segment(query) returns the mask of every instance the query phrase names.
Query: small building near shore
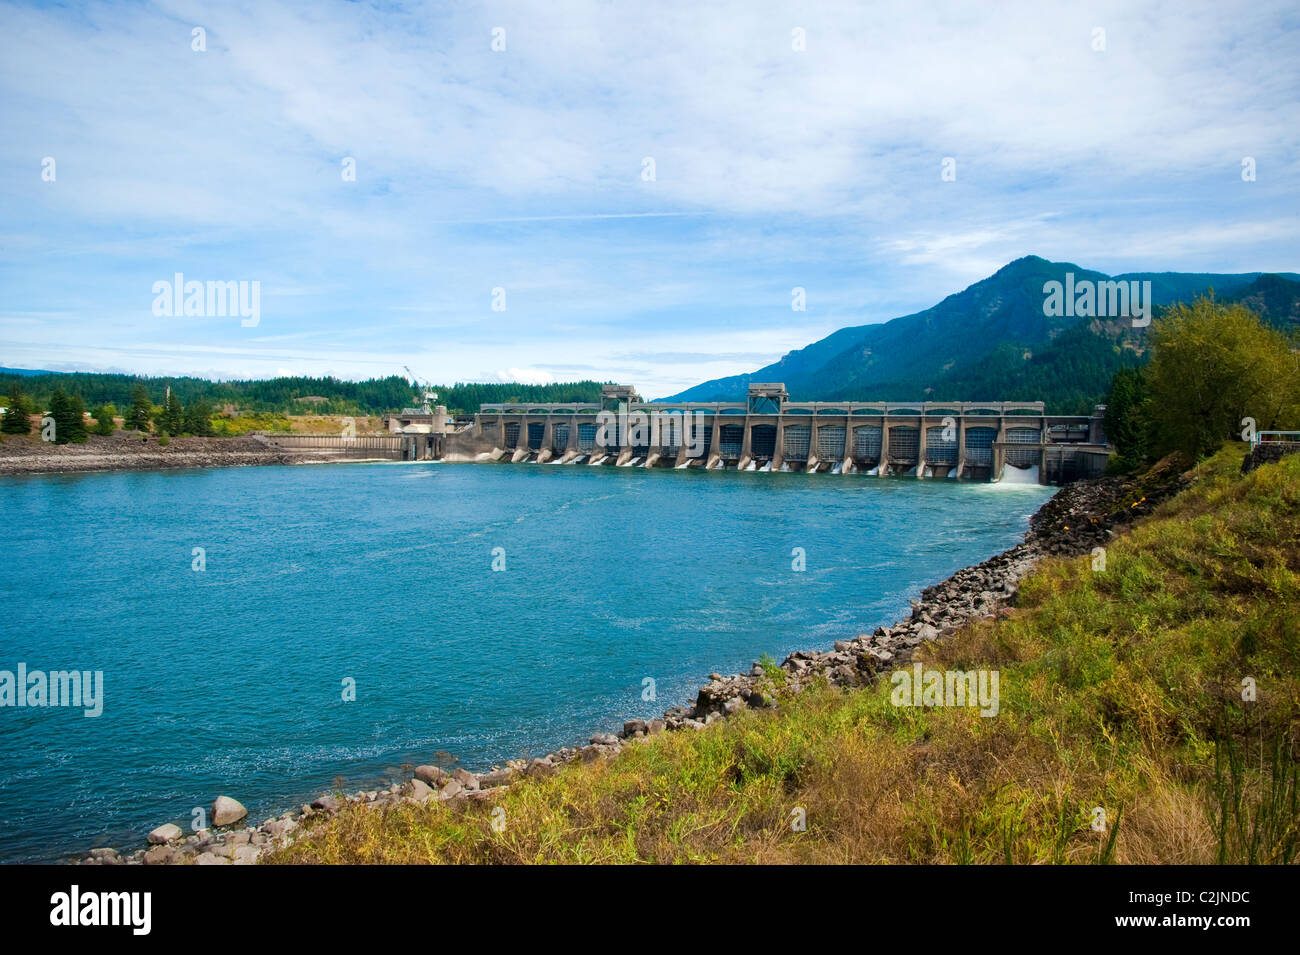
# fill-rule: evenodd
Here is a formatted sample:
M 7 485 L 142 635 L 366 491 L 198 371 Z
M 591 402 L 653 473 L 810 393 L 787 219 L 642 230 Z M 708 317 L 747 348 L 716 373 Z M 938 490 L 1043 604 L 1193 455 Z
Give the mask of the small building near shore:
M 406 409 L 399 413 L 390 413 L 383 416 L 384 430 L 394 434 L 445 434 L 447 430 L 448 416 L 446 407 L 439 405 L 434 408 Z

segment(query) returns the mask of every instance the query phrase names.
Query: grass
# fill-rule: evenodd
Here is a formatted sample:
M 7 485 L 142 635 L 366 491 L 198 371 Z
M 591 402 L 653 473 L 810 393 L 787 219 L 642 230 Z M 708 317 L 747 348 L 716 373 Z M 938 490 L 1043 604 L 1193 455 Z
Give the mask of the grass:
M 1091 557 L 1044 562 L 1022 585 L 1018 605 L 1004 617 L 979 622 L 925 651 L 927 667 L 1000 670 L 1001 708 L 991 719 L 965 708 L 903 708 L 890 705 L 888 681 L 850 692 L 823 686 L 786 699 L 775 710 L 750 710 L 703 730 L 663 734 L 635 744 L 614 760 L 569 765 L 548 778 L 529 777 L 491 799 L 454 807 L 439 803 L 378 809 L 347 808 L 266 860 L 273 863 L 645 863 L 692 862 L 827 863 L 1282 863 L 1295 861 L 1297 848 L 1297 730 L 1300 705 L 1300 455 L 1240 477 L 1240 449 L 1232 447 L 1199 466 L 1193 485 L 1108 545 L 1104 572 L 1091 570 Z M 497 805 L 505 811 L 505 831 L 493 831 L 491 813 Z M 1253 680 L 1254 700 L 1243 700 L 1243 682 Z M 800 809 L 807 829 L 791 826 Z
M 230 418 L 214 417 L 211 423 L 216 437 L 235 437 L 242 436 L 254 431 L 269 431 L 276 432 L 289 431 L 291 427 L 290 420 L 284 415 L 277 412 L 241 412 Z
M 211 422 L 217 437 L 231 437 L 242 436 L 254 431 L 327 435 L 340 435 L 349 421 L 356 433 L 363 434 L 382 429 L 382 417 L 359 414 L 355 416 L 335 415 L 288 415 L 278 412 L 260 412 L 242 411 L 231 418 L 214 417 Z

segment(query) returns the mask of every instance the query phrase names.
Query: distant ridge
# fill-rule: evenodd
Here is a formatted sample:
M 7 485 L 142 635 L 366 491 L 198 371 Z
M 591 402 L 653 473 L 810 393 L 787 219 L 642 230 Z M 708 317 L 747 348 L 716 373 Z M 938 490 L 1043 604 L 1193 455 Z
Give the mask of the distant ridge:
M 1137 272 L 1115 276 L 1031 255 L 1012 261 L 992 275 L 920 312 L 883 322 L 843 328 L 752 373 L 707 381 L 663 401 L 731 401 L 743 399 L 750 381 L 783 381 L 795 400 L 972 400 L 990 398 L 1006 400 L 1044 399 L 1053 413 L 1085 413 L 1106 391 L 1117 368 L 1142 362 L 1146 335 L 1127 320 L 1044 316 L 1044 284 L 1073 273 L 1076 280 L 1151 281 L 1152 302 L 1159 307 L 1190 300 L 1213 289 L 1219 300 L 1242 302 L 1279 327 L 1300 327 L 1300 274 Z

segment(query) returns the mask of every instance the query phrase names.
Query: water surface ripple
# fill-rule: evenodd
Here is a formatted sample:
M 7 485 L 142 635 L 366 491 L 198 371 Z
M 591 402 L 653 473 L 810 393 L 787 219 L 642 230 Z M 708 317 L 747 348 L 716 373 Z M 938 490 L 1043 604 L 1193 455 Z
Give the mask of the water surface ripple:
M 369 786 L 445 750 L 471 769 L 552 750 L 689 700 L 711 671 L 738 672 L 764 652 L 778 659 L 796 649 L 821 648 L 899 617 L 921 588 L 1017 542 L 1051 489 L 833 475 L 713 473 L 535 465 L 463 465 L 388 463 L 61 475 L 0 478 L 0 668 L 103 670 L 104 714 L 92 720 L 71 709 L 0 708 L 0 861 L 51 859 L 98 845 L 136 845 L 151 827 L 171 819 L 188 828 L 192 810 L 224 792 L 246 803 L 253 823 L 309 799 L 343 776 L 348 789 Z M 342 701 L 343 679 L 356 680 L 356 702 Z M 194 548 L 204 548 L 206 571 L 192 570 Z M 794 548 L 804 549 L 806 571 L 792 570 Z M 504 548 L 505 570 L 492 571 L 494 548 Z M 646 677 L 655 680 L 657 700 L 642 699 Z

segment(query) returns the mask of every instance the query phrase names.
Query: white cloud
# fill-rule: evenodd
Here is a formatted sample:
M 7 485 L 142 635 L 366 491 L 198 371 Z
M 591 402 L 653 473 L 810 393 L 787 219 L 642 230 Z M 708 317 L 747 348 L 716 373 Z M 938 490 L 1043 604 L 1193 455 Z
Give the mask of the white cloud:
M 493 380 L 500 382 L 516 382 L 526 384 L 535 384 L 539 385 L 555 383 L 556 379 L 552 373 L 543 369 L 535 368 L 510 368 L 497 371 Z

